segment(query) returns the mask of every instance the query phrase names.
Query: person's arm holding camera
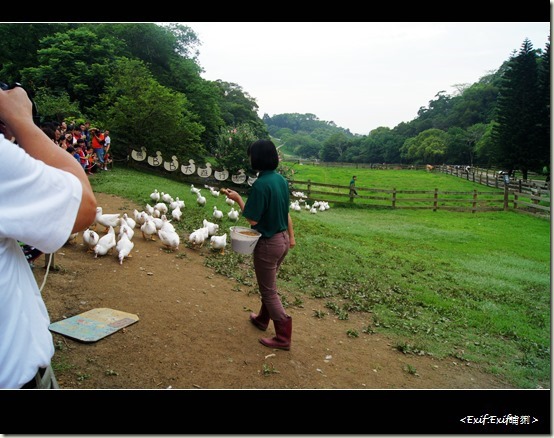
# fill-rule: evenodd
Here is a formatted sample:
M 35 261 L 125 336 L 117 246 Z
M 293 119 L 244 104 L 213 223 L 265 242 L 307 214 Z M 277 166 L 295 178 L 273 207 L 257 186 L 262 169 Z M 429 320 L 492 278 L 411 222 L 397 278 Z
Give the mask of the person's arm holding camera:
M 74 158 L 64 150 L 53 143 L 43 131 L 34 123 L 32 115 L 32 103 L 23 88 L 16 87 L 11 90 L 0 90 L 0 130 L 7 139 L 14 138 L 19 146 L 23 149 L 32 157 L 50 166 L 69 172 L 79 179 L 82 187 L 82 198 L 75 222 L 73 232 L 84 230 L 94 222 L 96 211 L 96 199 L 87 176 L 82 167 Z

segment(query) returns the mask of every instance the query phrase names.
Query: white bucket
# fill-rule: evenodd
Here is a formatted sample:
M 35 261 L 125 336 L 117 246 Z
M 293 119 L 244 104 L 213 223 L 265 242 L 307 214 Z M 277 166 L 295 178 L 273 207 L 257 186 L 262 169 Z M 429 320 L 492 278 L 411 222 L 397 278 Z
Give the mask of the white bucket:
M 259 238 L 261 237 L 261 233 L 253 229 L 239 226 L 230 227 L 231 247 L 233 251 L 243 254 L 252 254 Z

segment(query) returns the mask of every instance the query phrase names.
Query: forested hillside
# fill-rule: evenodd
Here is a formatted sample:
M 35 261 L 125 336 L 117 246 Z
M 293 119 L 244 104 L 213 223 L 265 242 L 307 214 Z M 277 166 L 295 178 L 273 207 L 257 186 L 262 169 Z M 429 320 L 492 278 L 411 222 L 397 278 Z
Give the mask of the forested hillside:
M 42 122 L 61 122 L 80 123 L 87 120 L 101 129 L 110 129 L 114 144 L 112 152 L 117 159 L 127 157 L 130 149 L 158 151 L 165 157 L 177 156 L 183 163 L 191 159 L 210 161 L 214 167 L 226 168 L 232 172 L 249 166 L 243 150 L 255 138 L 272 136 L 286 154 L 301 158 L 358 163 L 448 163 L 521 170 L 525 176 L 528 171 L 542 172 L 550 163 L 550 44 L 535 49 L 527 39 L 495 72 L 481 78 L 477 83 L 460 86 L 453 96 L 440 90 L 427 105 L 420 108 L 416 118 L 393 127 L 380 127 L 365 135 L 354 135 L 346 128 L 319 119 L 313 114 L 283 114 L 259 117 L 256 99 L 235 83 L 204 80 L 199 62 L 200 43 L 193 29 L 179 24 L 161 25 L 150 23 L 5 23 L 0 25 L 3 49 L 0 53 L 0 81 L 7 83 L 20 82 L 36 101 Z

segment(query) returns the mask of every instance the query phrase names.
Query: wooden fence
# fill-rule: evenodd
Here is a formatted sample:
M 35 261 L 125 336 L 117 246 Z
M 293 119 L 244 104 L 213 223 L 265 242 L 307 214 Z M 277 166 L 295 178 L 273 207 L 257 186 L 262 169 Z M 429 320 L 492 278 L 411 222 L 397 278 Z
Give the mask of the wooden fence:
M 334 185 L 303 181 L 289 180 L 293 200 L 295 192 L 301 192 L 306 196 L 305 201 L 310 204 L 316 201 L 323 201 L 338 205 L 354 205 L 365 208 L 391 208 L 447 210 L 474 212 L 483 211 L 505 211 L 511 208 L 518 211 L 550 218 L 550 191 L 539 187 L 533 187 L 520 181 L 515 181 L 506 186 L 483 173 L 472 172 L 471 176 L 463 175 L 460 170 L 459 174 L 471 181 L 475 182 L 484 181 L 488 187 L 494 187 L 495 190 L 480 191 L 476 190 L 464 192 L 454 191 L 442 191 L 437 188 L 433 190 L 403 190 L 380 188 L 369 188 L 357 187 L 360 196 L 354 197 L 349 196 L 349 186 Z M 180 172 L 167 172 L 160 166 L 154 167 L 145 162 L 129 160 L 127 164 L 131 167 L 180 181 L 189 184 L 211 185 L 220 186 L 221 182 L 212 177 L 200 177 L 195 174 L 185 175 Z M 244 184 L 238 185 L 228 180 L 224 184 L 243 194 L 247 193 L 249 186 Z
M 349 186 L 315 183 L 310 180 L 306 181 L 290 180 L 292 198 L 311 204 L 316 201 L 322 201 L 337 205 L 354 205 L 367 208 L 388 208 L 445 210 L 474 212 L 493 211 L 506 211 L 510 209 L 542 216 L 550 217 L 550 197 L 512 190 L 507 186 L 494 190 L 480 191 L 475 189 L 471 191 L 442 191 L 437 188 L 433 190 L 403 190 L 380 188 L 372 188 L 356 187 L 359 196 L 350 196 L 349 191 Z

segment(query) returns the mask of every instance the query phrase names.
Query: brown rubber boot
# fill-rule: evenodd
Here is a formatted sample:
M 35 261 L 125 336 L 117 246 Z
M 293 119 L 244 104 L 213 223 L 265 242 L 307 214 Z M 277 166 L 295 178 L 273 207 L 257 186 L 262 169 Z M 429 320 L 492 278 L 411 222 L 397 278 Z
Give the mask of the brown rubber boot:
M 250 319 L 251 323 L 259 329 L 263 331 L 267 329 L 269 323 L 270 317 L 269 313 L 264 303 L 262 303 L 260 311 L 258 315 L 254 313 L 250 313 Z
M 285 350 L 290 350 L 292 331 L 292 319 L 289 315 L 286 318 L 280 321 L 274 321 L 276 336 L 272 338 L 260 338 L 259 341 L 264 345 L 270 348 L 275 348 Z

